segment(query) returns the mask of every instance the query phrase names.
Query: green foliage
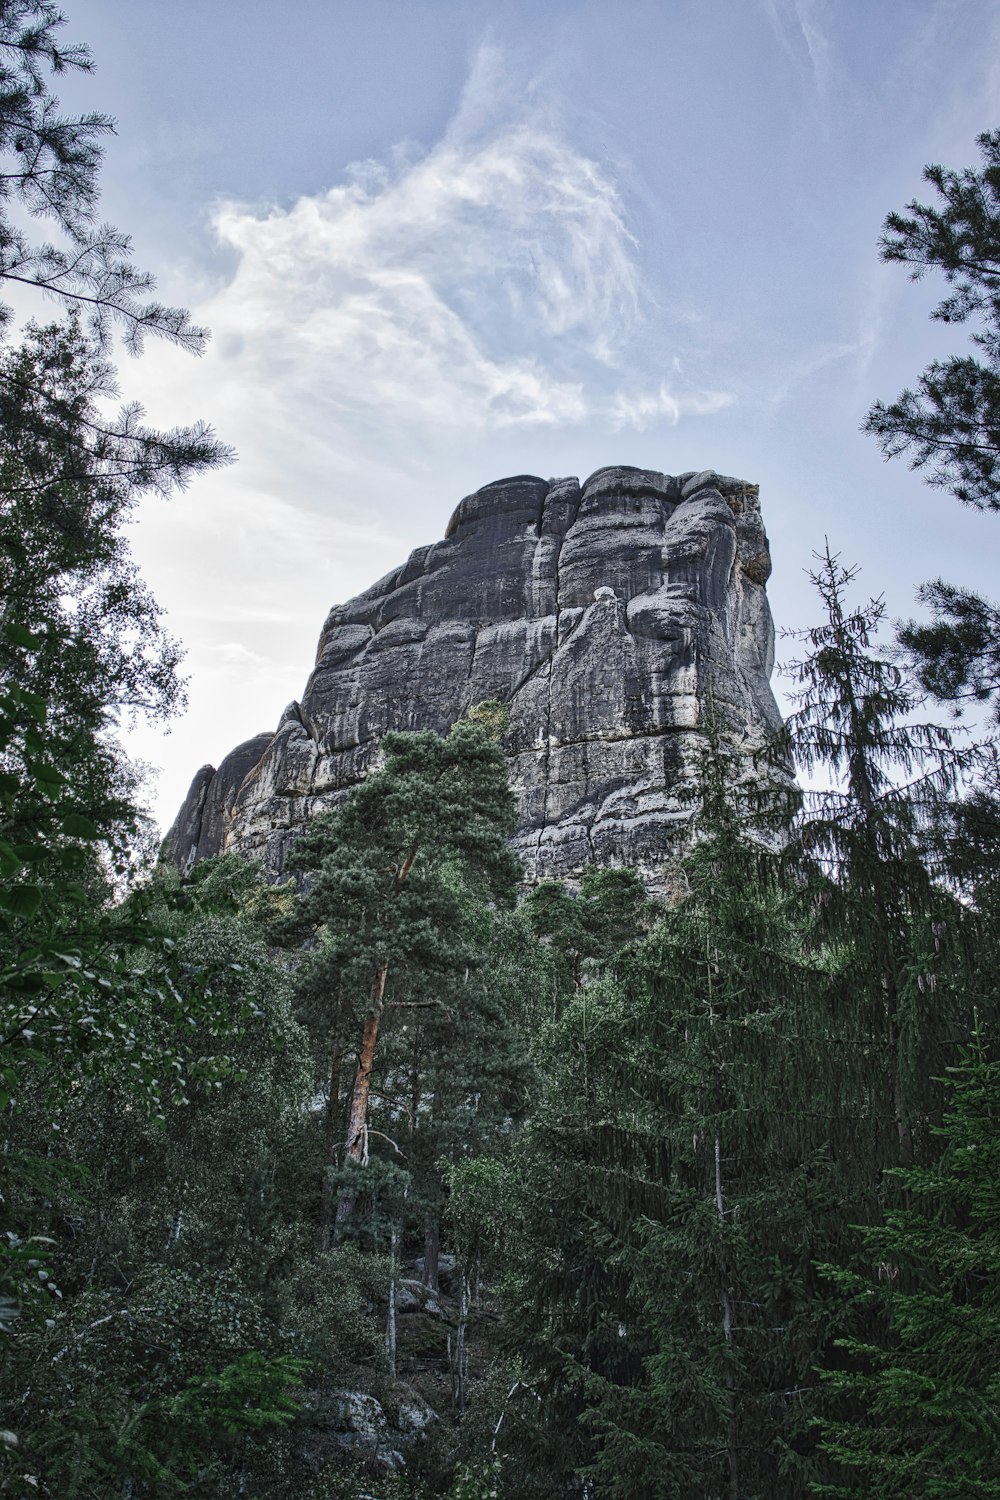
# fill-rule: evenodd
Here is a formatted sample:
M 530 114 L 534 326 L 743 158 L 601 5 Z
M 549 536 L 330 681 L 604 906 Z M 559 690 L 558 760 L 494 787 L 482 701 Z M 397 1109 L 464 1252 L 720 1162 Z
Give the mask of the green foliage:
M 502 1468 L 500 1461 L 495 1457 L 477 1466 L 462 1465 L 447 1495 L 447 1500 L 496 1500 L 500 1492 L 496 1484 Z
M 939 322 L 974 324 L 971 340 L 976 352 L 933 361 L 921 376 L 916 390 L 906 389 L 892 404 L 874 403 L 864 427 L 876 437 L 886 457 L 905 455 L 930 485 L 946 489 L 962 502 L 986 510 L 1000 509 L 1000 132 L 990 131 L 978 136 L 983 166 L 956 171 L 937 165 L 926 166 L 924 177 L 938 191 L 938 206 L 910 202 L 905 214 L 893 213 L 886 218 L 881 244 L 882 259 L 909 265 L 914 280 L 931 270 L 940 272 L 952 290 L 930 315 Z M 998 607 L 981 596 L 938 579 L 922 586 L 918 597 L 932 611 L 931 623 L 909 621 L 899 636 L 926 690 L 956 706 L 996 699 L 1000 670 L 997 646 Z
M 855 879 L 875 880 L 883 867 L 910 889 L 927 888 L 928 878 L 919 861 L 919 835 L 945 797 L 954 790 L 968 758 L 957 750 L 948 731 L 934 722 L 913 722 L 919 701 L 890 654 L 876 640 L 886 612 L 881 598 L 851 607 L 846 593 L 858 570 L 845 568 L 828 548 L 816 557 L 820 566 L 809 575 L 825 609 L 823 622 L 797 635 L 809 648 L 807 656 L 785 667 L 798 685 L 798 710 L 789 719 L 786 732 L 790 750 L 804 773 L 821 768 L 835 781 L 832 787 L 809 794 L 807 826 L 810 849 L 850 885 Z
M 827 878 L 817 881 L 816 897 L 825 936 L 836 948 L 845 1011 L 861 1018 L 873 1043 L 879 1047 L 895 1125 L 895 1143 L 887 1133 L 882 1165 L 909 1164 L 927 1145 L 926 1124 L 936 1111 L 928 1096 L 928 1082 L 950 1058 L 948 1038 L 961 1005 L 953 985 L 960 970 L 960 947 L 955 941 L 966 915 L 935 880 L 926 855 L 942 812 L 970 762 L 943 726 L 915 719 L 919 703 L 896 662 L 878 645 L 877 634 L 885 613 L 881 599 L 851 608 L 846 594 L 855 572 L 842 567 L 827 547 L 812 578 L 826 610 L 823 623 L 803 633 L 809 654 L 788 668 L 799 683 L 798 707 L 785 728 L 794 759 L 807 773 L 819 769 L 827 783 L 807 793 L 800 840 Z
M 577 893 L 558 881 L 543 881 L 528 893 L 523 911 L 533 932 L 557 956 L 553 992 L 554 1012 L 557 1016 L 567 998 L 577 992 L 587 980 L 615 959 L 623 948 L 646 932 L 656 919 L 657 905 L 649 900 L 638 874 L 632 869 L 590 867 L 583 873 Z
M 911 621 L 899 628 L 898 640 L 916 664 L 922 686 L 937 699 L 951 704 L 957 717 L 965 704 L 984 704 L 993 698 L 993 717 L 1000 718 L 1000 701 L 994 697 L 1000 676 L 1000 607 L 979 595 L 937 579 L 923 585 L 918 592 L 918 600 L 932 612 L 930 623 Z
M 299 1410 L 299 1402 L 294 1396 L 308 1367 L 305 1361 L 286 1356 L 267 1359 L 258 1353 L 249 1352 L 216 1374 L 189 1379 L 180 1393 L 169 1401 L 164 1412 L 168 1421 L 199 1434 L 221 1430 L 232 1435 L 270 1425 L 287 1425 Z
M 842 1339 L 850 1367 L 825 1375 L 832 1411 L 820 1425 L 825 1448 L 845 1468 L 842 1482 L 817 1486 L 816 1493 L 839 1497 L 863 1493 L 875 1500 L 968 1500 L 995 1495 L 1000 1487 L 1000 1380 L 996 1359 L 1000 1328 L 1000 1069 L 978 1033 L 959 1067 L 951 1070 L 948 1111 L 938 1133 L 946 1142 L 943 1157 L 929 1169 L 910 1169 L 897 1174 L 907 1202 L 886 1212 L 882 1223 L 863 1229 L 863 1269 L 824 1267 L 847 1306 L 858 1305 L 878 1315 L 875 1337 Z
M 697 1500 L 734 1495 L 798 1500 L 839 1473 L 832 1453 L 818 1447 L 816 1425 L 830 1396 L 816 1372 L 840 1359 L 831 1342 L 843 1325 L 840 1290 L 817 1274 L 819 1261 L 854 1266 L 863 1231 L 900 1192 L 882 1171 L 914 1156 L 931 1161 L 941 1097 L 928 1072 L 947 1064 L 960 1014 L 977 994 L 994 1007 L 990 938 L 936 883 L 923 855 L 937 809 L 961 766 L 943 730 L 913 723 L 912 704 L 898 670 L 876 647 L 879 607 L 852 611 L 843 602 L 848 577 L 828 554 L 817 579 L 828 612 L 798 670 L 804 691 L 791 742 L 829 784 L 806 803 L 800 839 L 782 851 L 759 839 L 745 803 L 738 762 L 711 728 L 699 783 L 697 833 L 681 872 L 687 893 L 643 936 L 643 908 L 593 924 L 585 898 L 548 885 L 531 894 L 524 911 L 561 967 L 560 1001 L 542 1053 L 547 1085 L 522 1136 L 506 1159 L 464 1164 L 453 1177 L 453 1211 L 495 1251 L 490 1262 L 503 1284 L 507 1342 L 524 1382 L 505 1408 L 500 1438 L 510 1495 L 547 1495 L 586 1479 L 601 1500 Z M 853 1308 L 853 1336 L 872 1335 L 871 1313 Z
M 87 48 L 57 42 L 62 15 L 46 0 L 10 0 L 0 5 L 0 153 L 8 163 L 0 187 L 0 279 L 42 288 L 72 312 L 63 326 L 28 327 L 24 345 L 0 350 L 0 945 L 0 1038 L 5 1126 L 28 1099 L 53 1107 L 108 1068 L 130 1084 L 133 1106 L 163 1114 L 163 1099 L 224 1075 L 230 1065 L 218 1041 L 232 1036 L 236 1017 L 219 1011 L 207 989 L 179 972 L 171 947 L 135 903 L 127 913 L 114 907 L 115 895 L 145 862 L 146 825 L 137 803 L 139 777 L 115 741 L 113 729 L 122 714 L 168 715 L 180 701 L 179 655 L 131 561 L 120 527 L 142 492 L 164 493 L 229 457 L 203 424 L 161 435 L 145 427 L 135 405 L 108 419 L 100 402 L 118 391 L 105 351 L 115 323 L 135 352 L 148 331 L 197 350 L 205 340 L 182 311 L 141 300 L 153 282 L 128 263 L 128 240 L 110 227 L 95 228 L 102 137 L 112 126 L 105 116 L 63 117 L 49 87 L 48 74 L 93 67 Z M 65 1201 L 66 1165 L 12 1143 L 21 1137 L 15 1121 L 4 1154 L 0 1295 L 32 1307 L 19 1254 L 40 1204 Z M 63 236 L 63 246 L 31 246 L 24 228 L 7 212 L 12 198 L 31 215 L 51 220 Z M 203 1032 L 198 1054 L 184 1039 L 189 1022 Z
M 502 756 L 481 729 L 459 723 L 445 740 L 432 733 L 388 735 L 383 741 L 384 768 L 368 777 L 339 808 L 313 821 L 294 845 L 296 866 L 311 876 L 290 920 L 293 931 L 315 932 L 321 941 L 309 964 L 320 987 L 328 970 L 361 992 L 361 1003 L 367 1005 L 367 981 L 379 966 L 415 965 L 444 972 L 467 958 L 453 936 L 460 920 L 460 885 L 474 883 L 481 897 L 511 901 L 518 865 L 505 840 L 516 816 Z
M 186 311 L 143 299 L 155 286 L 151 277 L 130 263 L 130 239 L 112 226 L 96 224 L 103 139 L 115 129 L 112 117 L 92 111 L 72 118 L 62 115 L 49 78 L 70 71 L 93 72 L 94 64 L 88 46 L 62 42 L 57 34 L 66 19 L 50 0 L 2 0 L 0 7 L 0 158 L 5 168 L 0 176 L 0 279 L 37 288 L 67 306 L 86 309 L 95 348 L 107 347 L 115 325 L 122 331 L 129 352 L 140 353 L 147 332 L 198 353 L 204 346 L 207 331 L 191 325 Z M 50 223 L 62 236 L 62 244 L 30 244 L 21 215 L 8 211 L 11 198 L 19 210 Z M 10 310 L 0 309 L 0 327 L 10 319 Z
M 953 290 L 932 312 L 932 317 L 946 323 L 976 322 L 977 328 L 971 339 L 978 353 L 935 361 L 923 372 L 916 391 L 906 390 L 890 406 L 876 401 L 864 425 L 878 439 L 887 458 L 907 453 L 912 467 L 925 471 L 929 484 L 949 489 L 962 502 L 986 509 L 1000 509 L 1000 447 L 996 438 L 1000 425 L 1000 131 L 979 135 L 983 167 L 956 171 L 933 164 L 923 174 L 940 196 L 938 208 L 911 201 L 905 214 L 892 213 L 886 219 L 881 242 L 882 259 L 907 265 L 917 280 L 929 269 L 939 270 Z
M 551 1494 L 583 1474 L 601 1497 L 702 1497 L 730 1494 L 798 1494 L 794 1471 L 809 1460 L 816 1362 L 828 1311 L 813 1289 L 811 1262 L 819 1246 L 836 1242 L 842 1175 L 828 1148 L 847 1087 L 830 1037 L 825 966 L 808 954 L 809 910 L 782 857 L 742 833 L 740 767 L 713 735 L 701 773 L 699 834 L 684 867 L 688 898 L 652 915 L 626 872 L 595 872 L 576 898 L 543 889 L 531 918 L 578 970 L 544 1049 L 549 1085 L 494 1192 L 495 1168 L 464 1168 L 454 1183 L 459 1209 L 474 1217 L 478 1205 L 504 1276 L 508 1345 L 520 1362 L 524 1387 L 507 1408 L 501 1435 L 512 1495 Z M 588 931 L 594 944 L 584 964 L 580 960 Z
M 433 1163 L 446 1145 L 446 1120 L 469 1115 L 469 1094 L 482 1093 L 487 1073 L 501 1074 L 496 1046 L 506 1027 L 494 1000 L 469 977 L 481 962 L 472 934 L 488 947 L 492 922 L 485 911 L 512 903 L 519 865 L 506 840 L 514 826 L 515 804 L 501 751 L 481 727 L 459 722 L 445 739 L 432 733 L 387 735 L 383 742 L 384 767 L 367 778 L 338 809 L 315 821 L 295 844 L 296 863 L 311 876 L 290 917 L 290 931 L 310 934 L 311 947 L 296 976 L 300 1010 L 315 1040 L 318 1084 L 327 1086 L 326 1169 L 322 1235 L 329 1238 L 336 1188 L 339 1221 L 350 1219 L 362 1180 L 354 1171 L 350 1188 L 336 1170 L 351 1163 L 365 1168 L 373 1137 L 388 1144 L 398 1160 L 422 1159 L 428 1208 L 439 1195 Z M 372 1086 L 389 1111 L 383 1130 L 370 1119 Z M 354 1078 L 346 1121 L 342 1118 L 342 1072 Z M 418 1128 L 428 1110 L 435 1122 L 426 1145 Z M 479 1055 L 479 1088 L 471 1087 L 467 1067 Z M 338 1144 L 346 1122 L 346 1146 L 338 1156 Z
M 160 1123 L 135 1110 L 127 1063 L 104 1066 L 53 1108 L 41 1098 L 25 1097 L 7 1122 L 11 1144 L 34 1159 L 57 1148 L 86 1173 L 76 1193 L 49 1191 L 32 1212 L 47 1230 L 43 1259 L 59 1290 L 45 1289 L 44 1328 L 22 1318 L 12 1331 L 1 1385 L 20 1442 L 10 1462 L 37 1476 L 40 1493 L 88 1495 L 103 1484 L 140 1486 L 136 1493 L 167 1494 L 188 1486 L 213 1497 L 280 1464 L 291 1484 L 302 1463 L 271 1432 L 291 1422 L 299 1407 L 286 1394 L 308 1368 L 311 1414 L 331 1400 L 335 1382 L 377 1358 L 378 1333 L 366 1313 L 380 1281 L 380 1268 L 363 1265 L 349 1248 L 317 1254 L 308 1210 L 319 1150 L 303 1104 L 311 1092 L 306 1042 L 290 1015 L 288 977 L 246 915 L 261 907 L 249 885 L 263 886 L 260 874 L 230 859 L 214 862 L 187 883 L 165 870 L 154 882 L 146 908 L 171 936 L 180 974 L 196 980 L 210 972 L 215 1004 L 232 1006 L 237 1018 L 228 1073 L 164 1100 Z M 191 1047 L 205 1047 L 196 1025 L 185 1024 Z
M 297 1394 L 306 1363 L 284 1356 L 268 1359 L 251 1353 L 214 1373 L 189 1378 L 175 1394 L 138 1402 L 122 1389 L 112 1390 L 105 1379 L 95 1402 L 93 1390 L 76 1395 L 51 1426 L 24 1450 L 10 1456 L 11 1469 L 36 1492 L 55 1493 L 73 1500 L 137 1485 L 150 1495 L 208 1493 L 205 1481 L 218 1478 L 216 1459 L 219 1441 L 270 1427 L 287 1425 L 301 1409 Z

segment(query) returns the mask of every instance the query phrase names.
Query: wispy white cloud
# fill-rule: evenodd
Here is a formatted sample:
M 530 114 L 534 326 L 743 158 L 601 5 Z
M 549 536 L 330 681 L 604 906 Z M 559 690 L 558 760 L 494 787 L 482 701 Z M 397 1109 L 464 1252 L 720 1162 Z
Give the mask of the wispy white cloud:
M 477 431 L 580 423 L 599 413 L 618 423 L 626 412 L 698 410 L 681 382 L 664 402 L 660 380 L 649 374 L 650 394 L 619 399 L 615 372 L 627 361 L 647 311 L 634 241 L 617 187 L 603 167 L 572 145 L 548 110 L 514 95 L 495 48 L 482 48 L 458 110 L 443 138 L 427 152 L 399 149 L 389 161 L 355 163 L 342 184 L 269 210 L 231 202 L 218 205 L 213 224 L 221 244 L 237 257 L 232 278 L 199 312 L 214 328 L 217 375 L 231 386 L 266 386 L 271 413 L 301 414 L 304 404 L 326 422 L 355 426 L 357 420 L 399 421 L 408 428 Z
M 855 342 L 822 342 L 803 348 L 780 364 L 771 374 L 767 384 L 761 387 L 760 394 L 769 407 L 778 408 L 790 400 L 801 398 L 801 389 L 816 375 L 830 366 L 847 361 L 865 362 L 870 358 L 869 341 L 863 331 Z
M 730 392 L 702 390 L 679 395 L 662 382 L 658 388 L 640 389 L 631 393 L 624 390 L 616 392 L 607 406 L 607 415 L 616 431 L 631 427 L 640 430 L 658 421 L 665 421 L 675 426 L 684 415 L 704 416 L 713 414 L 732 404 L 735 398 Z
M 822 97 L 828 93 L 833 77 L 833 55 L 824 16 L 824 0 L 762 0 L 764 12 L 781 47 L 797 64 L 805 64 L 808 68 L 817 94 Z

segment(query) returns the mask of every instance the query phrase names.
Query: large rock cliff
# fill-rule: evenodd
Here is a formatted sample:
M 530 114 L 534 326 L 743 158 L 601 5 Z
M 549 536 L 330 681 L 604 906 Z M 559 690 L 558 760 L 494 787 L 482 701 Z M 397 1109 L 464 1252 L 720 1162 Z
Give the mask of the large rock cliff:
M 494 698 L 510 706 L 504 746 L 522 807 L 517 842 L 531 878 L 572 876 L 589 862 L 637 865 L 654 888 L 663 885 L 665 867 L 692 810 L 686 796 L 708 696 L 729 737 L 752 754 L 781 723 L 769 683 L 773 660 L 773 627 L 764 589 L 771 563 L 755 485 L 710 471 L 676 476 L 624 467 L 602 469 L 585 481 L 520 476 L 491 483 L 459 503 L 442 541 L 417 549 L 405 564 L 327 616 L 304 697 L 288 706 L 276 730 L 240 745 L 219 767 L 200 770 L 167 840 L 168 853 L 180 865 L 228 849 L 260 858 L 274 874 L 285 868 L 296 832 L 316 813 L 340 799 L 377 763 L 379 740 L 388 729 L 446 729 L 472 706 Z

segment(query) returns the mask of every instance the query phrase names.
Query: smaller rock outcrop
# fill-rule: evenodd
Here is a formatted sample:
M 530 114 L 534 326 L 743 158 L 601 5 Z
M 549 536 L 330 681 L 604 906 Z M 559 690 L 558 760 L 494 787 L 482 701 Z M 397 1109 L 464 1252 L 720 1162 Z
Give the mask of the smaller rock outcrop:
M 200 859 L 210 857 L 221 852 L 239 789 L 250 772 L 259 764 L 273 737 L 273 732 L 264 732 L 244 741 L 226 756 L 217 769 L 209 764 L 200 768 L 164 841 L 163 855 L 185 873 Z
M 340 1428 L 336 1441 L 340 1448 L 360 1458 L 369 1460 L 376 1472 L 389 1473 L 401 1470 L 405 1465 L 403 1455 L 391 1445 L 392 1435 L 382 1404 L 373 1396 L 358 1389 L 341 1392 L 338 1402 L 338 1416 Z

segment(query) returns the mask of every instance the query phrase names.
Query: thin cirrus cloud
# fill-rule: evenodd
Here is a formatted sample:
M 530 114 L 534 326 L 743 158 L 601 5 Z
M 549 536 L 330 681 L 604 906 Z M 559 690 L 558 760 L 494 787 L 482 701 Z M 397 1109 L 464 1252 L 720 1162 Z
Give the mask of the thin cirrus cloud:
M 821 97 L 828 93 L 833 77 L 833 63 L 830 45 L 823 22 L 824 18 L 821 0 L 762 0 L 764 12 L 778 43 L 790 58 L 796 62 L 804 56 L 817 94 Z
M 267 384 L 269 406 L 302 417 L 303 405 L 350 433 L 351 445 L 384 436 L 379 429 L 480 433 L 516 427 L 558 427 L 603 419 L 611 430 L 716 410 L 730 398 L 724 393 L 664 385 L 660 370 L 644 376 L 637 350 L 650 312 L 620 194 L 607 171 L 573 145 L 546 111 L 510 103 L 496 52 L 483 48 L 455 117 L 440 142 L 422 154 L 400 148 L 391 161 L 354 164 L 344 183 L 269 211 L 234 203 L 219 204 L 212 219 L 219 242 L 237 258 L 231 279 L 200 312 L 210 321 L 230 382 Z

